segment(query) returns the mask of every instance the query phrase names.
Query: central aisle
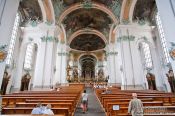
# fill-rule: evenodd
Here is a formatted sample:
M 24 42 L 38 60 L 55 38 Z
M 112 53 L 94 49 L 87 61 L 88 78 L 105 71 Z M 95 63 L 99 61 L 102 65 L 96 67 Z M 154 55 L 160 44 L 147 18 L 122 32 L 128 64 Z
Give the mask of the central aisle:
M 75 112 L 75 116 L 105 116 L 105 113 L 102 108 L 93 90 L 91 89 L 93 88 L 86 88 L 86 90 L 88 94 L 88 110 L 85 114 L 83 113 L 81 108 L 80 107 L 80 103 L 78 106 Z

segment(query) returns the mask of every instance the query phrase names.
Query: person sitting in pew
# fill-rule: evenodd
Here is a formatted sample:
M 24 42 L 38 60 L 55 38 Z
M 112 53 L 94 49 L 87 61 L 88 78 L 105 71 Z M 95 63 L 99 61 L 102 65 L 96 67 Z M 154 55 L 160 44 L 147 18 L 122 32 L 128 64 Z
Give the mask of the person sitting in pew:
M 42 114 L 42 104 L 40 103 L 39 102 L 33 110 L 32 110 L 31 114 Z
M 53 115 L 54 115 L 53 111 L 51 109 L 51 104 L 48 104 L 44 110 L 43 110 L 42 114 Z
M 107 88 L 109 87 L 106 87 L 105 90 L 103 90 L 101 94 L 110 94 L 111 92 L 112 91 Z

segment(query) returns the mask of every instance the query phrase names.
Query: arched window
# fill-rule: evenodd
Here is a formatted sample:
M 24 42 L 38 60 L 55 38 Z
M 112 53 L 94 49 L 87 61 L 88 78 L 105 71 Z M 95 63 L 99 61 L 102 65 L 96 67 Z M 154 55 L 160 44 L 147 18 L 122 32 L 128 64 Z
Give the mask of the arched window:
M 24 69 L 27 70 L 31 70 L 32 68 L 33 57 L 34 49 L 35 45 L 34 47 L 34 43 L 29 43 L 27 46 L 25 58 L 24 65 Z
M 150 69 L 153 67 L 152 59 L 151 54 L 150 48 L 148 44 L 149 43 L 143 42 L 142 41 L 140 45 L 142 46 L 140 46 L 141 48 L 142 53 L 144 57 L 144 60 L 145 68 Z
M 165 62 L 167 64 L 171 63 L 170 62 L 170 58 L 168 50 L 166 45 L 166 41 L 163 29 L 160 17 L 158 13 L 156 15 L 156 21 L 159 33 L 160 37 L 160 39 L 163 50 Z
M 18 30 L 20 21 L 20 17 L 18 13 L 17 12 L 16 16 L 13 28 L 11 37 L 10 41 L 9 48 L 6 60 L 6 64 L 7 66 L 11 66 L 12 65 L 12 61 L 14 49 L 17 35 Z

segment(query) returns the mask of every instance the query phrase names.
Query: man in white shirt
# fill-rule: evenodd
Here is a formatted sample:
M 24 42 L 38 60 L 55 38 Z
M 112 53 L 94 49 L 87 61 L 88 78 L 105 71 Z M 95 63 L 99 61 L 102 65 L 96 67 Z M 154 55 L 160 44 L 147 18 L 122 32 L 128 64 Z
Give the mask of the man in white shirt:
M 128 111 L 129 115 L 131 112 L 132 116 L 143 116 L 143 105 L 141 100 L 137 98 L 137 94 L 136 93 L 132 93 L 133 99 L 129 102 Z
M 42 104 L 40 103 L 39 102 L 33 110 L 32 110 L 31 114 L 42 114 Z
M 54 115 L 53 111 L 51 109 L 51 104 L 48 104 L 42 114 L 53 115 Z

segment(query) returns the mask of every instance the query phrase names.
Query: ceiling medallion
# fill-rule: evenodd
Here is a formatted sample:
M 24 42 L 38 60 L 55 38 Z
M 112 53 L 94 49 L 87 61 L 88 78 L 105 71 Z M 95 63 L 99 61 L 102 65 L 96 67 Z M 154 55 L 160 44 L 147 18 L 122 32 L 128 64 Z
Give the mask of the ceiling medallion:
M 82 4 L 83 8 L 88 9 L 92 8 L 92 4 L 93 5 L 91 0 L 84 0 Z

